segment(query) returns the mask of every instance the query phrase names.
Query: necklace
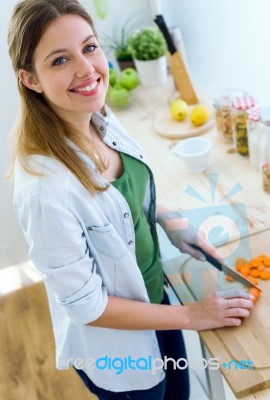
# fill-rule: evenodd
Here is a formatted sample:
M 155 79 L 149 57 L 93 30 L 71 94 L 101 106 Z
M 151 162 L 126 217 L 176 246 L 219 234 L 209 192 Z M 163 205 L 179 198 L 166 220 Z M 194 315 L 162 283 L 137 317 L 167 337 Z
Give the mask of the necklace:
M 93 131 L 93 129 L 95 129 L 96 128 L 92 128 L 92 124 L 90 121 L 89 129 L 92 139 L 93 156 L 95 162 L 100 163 L 101 159 L 99 152 L 97 149 L 97 147 L 95 143 L 95 135 Z

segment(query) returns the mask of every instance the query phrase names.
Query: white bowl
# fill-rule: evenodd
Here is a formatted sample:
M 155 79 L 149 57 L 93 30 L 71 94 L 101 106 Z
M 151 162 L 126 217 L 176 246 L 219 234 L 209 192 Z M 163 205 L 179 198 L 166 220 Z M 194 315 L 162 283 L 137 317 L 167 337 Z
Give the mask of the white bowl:
M 205 138 L 197 137 L 191 138 L 185 139 L 179 142 L 172 148 L 172 152 L 178 156 L 182 159 L 189 170 L 195 173 L 203 172 L 207 167 L 209 154 L 212 147 L 212 142 Z

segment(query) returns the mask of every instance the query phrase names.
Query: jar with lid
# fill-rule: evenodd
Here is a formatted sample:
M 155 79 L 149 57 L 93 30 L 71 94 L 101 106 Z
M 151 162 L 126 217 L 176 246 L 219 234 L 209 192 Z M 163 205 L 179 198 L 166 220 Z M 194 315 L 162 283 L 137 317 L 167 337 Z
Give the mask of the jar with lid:
M 261 113 L 260 121 L 261 121 L 262 136 L 260 142 L 259 146 L 260 160 L 260 164 L 262 169 L 263 177 L 263 187 L 266 192 L 270 192 L 270 108 L 264 108 Z
M 248 128 L 249 112 L 255 108 L 255 101 L 253 97 L 249 96 L 245 96 L 243 97 L 235 98 L 232 103 L 233 111 L 233 137 L 237 152 L 241 155 L 245 156 L 249 156 L 248 135 Z
M 234 98 L 239 97 L 248 96 L 249 94 L 248 92 L 238 89 L 227 89 L 222 91 L 217 98 L 215 98 L 213 103 L 215 110 L 215 115 L 217 130 L 221 137 L 225 142 L 229 143 L 233 142 L 233 130 L 232 107 L 232 102 Z

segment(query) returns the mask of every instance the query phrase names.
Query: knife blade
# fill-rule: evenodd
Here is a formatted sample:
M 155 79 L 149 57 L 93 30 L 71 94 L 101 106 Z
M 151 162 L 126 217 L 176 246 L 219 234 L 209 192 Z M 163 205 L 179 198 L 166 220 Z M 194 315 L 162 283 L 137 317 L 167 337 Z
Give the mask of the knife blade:
M 204 251 L 200 246 L 193 244 L 190 246 L 192 247 L 196 250 L 200 251 L 205 257 L 208 262 L 220 271 L 222 272 L 226 275 L 231 277 L 236 281 L 241 283 L 249 287 L 253 287 L 260 291 L 262 291 L 262 289 L 261 289 L 246 278 L 236 271 L 232 269 L 225 264 L 221 262 Z

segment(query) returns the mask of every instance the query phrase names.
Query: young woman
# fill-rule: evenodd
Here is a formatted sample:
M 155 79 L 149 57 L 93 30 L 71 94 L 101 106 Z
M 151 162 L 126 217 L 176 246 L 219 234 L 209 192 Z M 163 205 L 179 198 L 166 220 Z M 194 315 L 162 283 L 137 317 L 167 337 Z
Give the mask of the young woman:
M 177 359 L 187 357 L 180 329 L 202 330 L 225 326 L 239 326 L 242 318 L 248 316 L 252 303 L 248 295 L 242 292 L 208 296 L 199 302 L 185 306 L 170 305 L 164 290 L 163 275 L 155 224 L 157 220 L 167 231 L 173 245 L 199 259 L 203 255 L 191 249 L 190 244 L 196 242 L 213 255 L 217 255 L 214 248 L 206 242 L 201 234 L 196 235 L 190 230 L 183 230 L 174 219 L 171 229 L 168 211 L 158 207 L 156 212 L 153 176 L 143 152 L 118 123 L 112 112 L 104 105 L 108 83 L 108 63 L 99 43 L 91 18 L 77 0 L 22 0 L 15 8 L 11 19 L 8 38 L 9 52 L 17 78 L 21 102 L 21 114 L 15 146 L 14 178 L 15 182 L 14 201 L 19 220 L 30 248 L 29 254 L 31 259 L 44 276 L 55 335 L 57 368 L 64 369 L 73 366 L 89 389 L 101 399 L 189 399 L 188 370 L 165 369 L 153 363 L 165 356 Z

